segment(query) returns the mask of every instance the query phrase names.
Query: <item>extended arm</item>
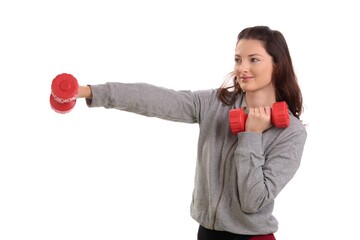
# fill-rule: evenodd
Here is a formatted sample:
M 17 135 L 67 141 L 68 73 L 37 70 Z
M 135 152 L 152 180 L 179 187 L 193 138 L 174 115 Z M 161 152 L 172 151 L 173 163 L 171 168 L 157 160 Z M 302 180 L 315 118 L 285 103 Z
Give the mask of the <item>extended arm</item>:
M 89 107 L 96 107 L 115 108 L 121 110 L 143 115 L 150 117 L 155 117 L 173 121 L 191 123 L 195 123 L 199 122 L 201 105 L 203 104 L 205 96 L 210 95 L 205 91 L 177 91 L 144 83 L 125 83 L 109 82 L 109 83 L 87 86 L 81 86 L 79 89 L 78 98 L 85 98 Z

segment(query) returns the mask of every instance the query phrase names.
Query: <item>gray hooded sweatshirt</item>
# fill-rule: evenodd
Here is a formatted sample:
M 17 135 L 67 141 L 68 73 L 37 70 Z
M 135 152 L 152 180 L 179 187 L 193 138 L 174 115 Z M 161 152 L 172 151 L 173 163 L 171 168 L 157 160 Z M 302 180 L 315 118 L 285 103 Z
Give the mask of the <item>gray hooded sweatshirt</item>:
M 147 116 L 173 121 L 199 124 L 199 133 L 195 179 L 193 194 L 190 211 L 193 218 L 205 228 L 247 235 L 262 235 L 276 232 L 278 228 L 278 222 L 272 214 L 274 205 L 274 200 L 279 193 L 293 177 L 299 167 L 307 135 L 303 124 L 290 113 L 290 126 L 283 129 L 272 127 L 261 134 L 252 132 L 241 132 L 236 135 L 232 134 L 230 130 L 228 114 L 230 109 L 240 106 L 240 96 L 235 106 L 225 106 L 217 97 L 216 89 L 197 91 L 177 91 L 142 83 L 107 83 L 92 86 L 92 99 L 86 100 L 89 107 L 97 107 L 114 108 Z

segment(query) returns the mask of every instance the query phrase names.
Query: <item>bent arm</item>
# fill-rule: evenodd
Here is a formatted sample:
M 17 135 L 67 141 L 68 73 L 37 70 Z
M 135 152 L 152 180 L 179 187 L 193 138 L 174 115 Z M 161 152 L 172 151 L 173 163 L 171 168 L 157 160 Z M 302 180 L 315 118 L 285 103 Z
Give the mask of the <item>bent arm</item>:
M 237 168 L 239 193 L 242 210 L 248 213 L 252 213 L 260 211 L 263 207 L 272 202 L 279 193 L 293 177 L 300 165 L 301 158 L 306 138 L 306 133 L 303 129 L 291 133 L 277 142 L 267 154 L 264 153 L 262 139 L 262 134 L 246 132 L 239 134 L 239 144 L 234 154 Z

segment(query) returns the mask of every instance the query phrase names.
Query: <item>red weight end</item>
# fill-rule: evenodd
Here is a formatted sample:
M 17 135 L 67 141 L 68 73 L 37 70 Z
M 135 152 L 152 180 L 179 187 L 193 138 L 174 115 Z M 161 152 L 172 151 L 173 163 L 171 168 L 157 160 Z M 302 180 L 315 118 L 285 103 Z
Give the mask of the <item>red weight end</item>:
M 236 135 L 237 133 L 245 131 L 245 124 L 247 117 L 246 113 L 240 108 L 236 108 L 238 109 L 233 109 L 229 111 L 229 115 L 230 127 L 232 133 Z
M 271 120 L 275 127 L 278 128 L 285 128 L 289 126 L 290 124 L 290 120 L 288 107 L 285 101 L 281 101 L 283 102 L 277 102 L 273 104 L 271 111 Z
M 78 87 L 79 89 L 78 83 L 75 77 L 74 78 L 71 74 L 65 73 L 63 73 L 58 75 L 53 79 L 51 87 L 52 93 L 54 100 L 58 101 L 60 103 L 67 103 L 72 101 L 76 99 L 78 92 Z
M 70 102 L 65 103 L 61 103 L 55 100 L 54 96 L 51 93 L 50 95 L 50 105 L 51 107 L 55 112 L 64 114 L 70 112 L 72 110 L 76 103 L 76 100 L 74 100 Z

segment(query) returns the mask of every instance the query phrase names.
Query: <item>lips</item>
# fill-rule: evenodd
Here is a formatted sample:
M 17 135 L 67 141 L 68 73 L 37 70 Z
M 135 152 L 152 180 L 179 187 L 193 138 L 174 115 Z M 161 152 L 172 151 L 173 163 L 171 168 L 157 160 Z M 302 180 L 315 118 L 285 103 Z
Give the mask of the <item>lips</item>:
M 242 77 L 239 79 L 243 82 L 247 82 L 253 77 Z

